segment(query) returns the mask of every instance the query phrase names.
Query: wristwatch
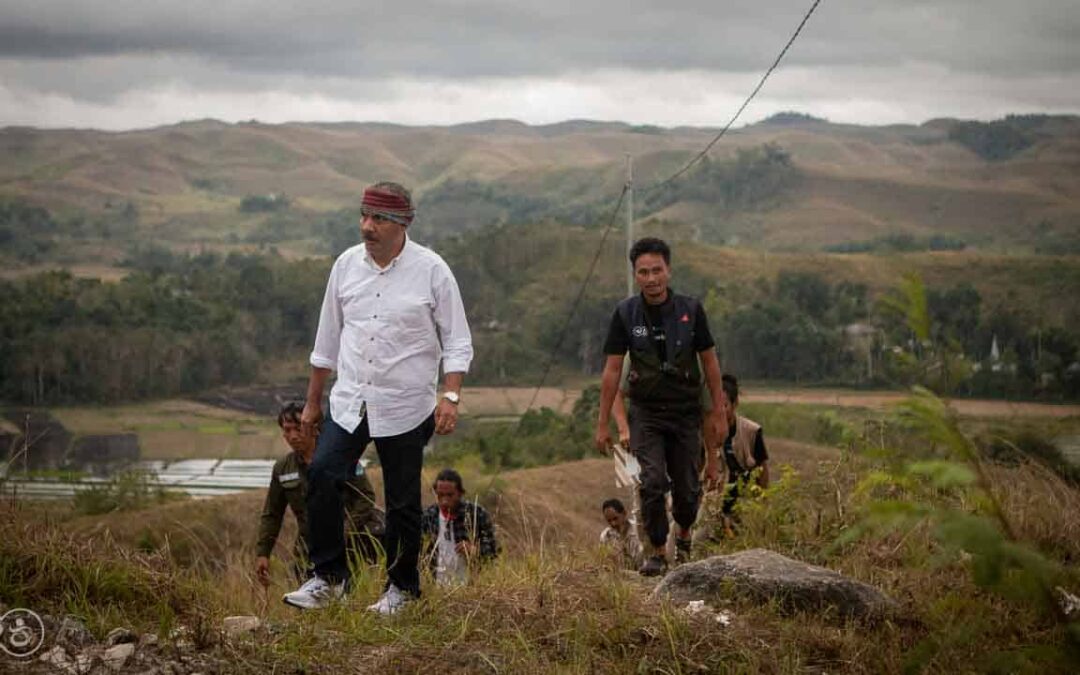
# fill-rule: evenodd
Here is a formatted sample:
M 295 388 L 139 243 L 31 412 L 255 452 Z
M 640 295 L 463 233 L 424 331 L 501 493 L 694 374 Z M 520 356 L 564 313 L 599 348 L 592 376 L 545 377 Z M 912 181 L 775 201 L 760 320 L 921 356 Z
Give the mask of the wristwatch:
M 459 393 L 452 391 L 447 391 L 443 393 L 443 398 L 455 405 L 459 404 L 460 400 L 460 396 Z

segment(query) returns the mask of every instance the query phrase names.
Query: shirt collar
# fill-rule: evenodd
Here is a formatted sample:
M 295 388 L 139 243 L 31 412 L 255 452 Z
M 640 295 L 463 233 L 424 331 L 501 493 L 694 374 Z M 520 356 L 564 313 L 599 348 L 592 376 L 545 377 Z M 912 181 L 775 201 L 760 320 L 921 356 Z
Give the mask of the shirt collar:
M 364 248 L 363 259 L 372 269 L 379 271 L 386 271 L 394 268 L 405 255 L 410 248 L 411 241 L 406 231 L 403 247 L 396 257 L 392 259 L 386 267 L 380 267 L 371 257 L 365 246 Z

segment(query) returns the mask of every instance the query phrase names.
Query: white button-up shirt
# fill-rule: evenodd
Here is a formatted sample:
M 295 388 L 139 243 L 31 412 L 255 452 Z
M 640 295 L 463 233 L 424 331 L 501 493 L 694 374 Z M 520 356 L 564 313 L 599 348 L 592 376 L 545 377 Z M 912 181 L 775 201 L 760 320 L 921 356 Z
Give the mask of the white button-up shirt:
M 473 355 L 471 336 L 458 286 L 449 266 L 438 254 L 406 238 L 404 249 L 386 268 L 380 268 L 369 256 L 363 244 L 352 247 L 339 256 L 330 272 L 310 364 L 316 367 L 337 370 L 337 378 L 330 394 L 330 413 L 336 424 L 353 433 L 366 413 L 372 438 L 394 436 L 413 430 L 434 411 L 440 358 L 444 372 L 467 372 Z

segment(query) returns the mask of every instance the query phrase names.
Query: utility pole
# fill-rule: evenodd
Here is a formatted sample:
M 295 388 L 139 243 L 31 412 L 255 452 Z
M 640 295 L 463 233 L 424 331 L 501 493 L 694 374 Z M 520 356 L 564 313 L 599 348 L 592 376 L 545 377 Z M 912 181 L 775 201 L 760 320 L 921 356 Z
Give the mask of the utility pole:
M 633 224 L 634 220 L 633 195 L 633 163 L 631 154 L 626 153 L 626 178 L 627 200 L 626 246 L 627 253 L 626 264 L 628 265 L 627 282 L 627 295 L 631 296 L 635 294 L 634 286 L 634 272 L 632 267 L 629 262 L 629 256 L 631 248 L 633 244 Z

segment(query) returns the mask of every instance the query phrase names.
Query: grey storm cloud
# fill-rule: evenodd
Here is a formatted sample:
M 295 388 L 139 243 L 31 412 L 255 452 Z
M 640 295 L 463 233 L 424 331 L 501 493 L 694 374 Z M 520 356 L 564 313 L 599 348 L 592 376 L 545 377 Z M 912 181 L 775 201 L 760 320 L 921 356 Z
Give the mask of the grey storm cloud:
M 533 119 L 601 115 L 668 121 L 714 120 L 751 88 L 810 7 L 811 0 L 734 0 L 724 3 L 701 0 L 404 0 L 396 4 L 358 0 L 194 0 L 163 2 L 152 0 L 4 0 L 0 5 L 0 124 L 101 124 L 116 129 L 210 114 L 227 118 L 320 119 L 356 115 L 415 120 L 463 119 L 505 115 Z M 998 115 L 1003 111 L 1038 110 L 1071 111 L 1080 106 L 1080 1 L 1065 0 L 823 0 L 765 94 L 762 111 L 786 106 L 823 110 L 849 120 L 913 120 L 924 114 Z
M 123 0 L 89 3 L 84 0 L 7 0 L 0 8 L 0 57 L 10 59 L 55 59 L 143 54 L 169 54 L 198 57 L 244 71 L 296 72 L 329 76 L 364 77 L 397 75 L 452 78 L 553 75 L 597 68 L 652 70 L 702 69 L 740 71 L 760 68 L 770 60 L 810 4 L 804 0 L 633 2 L 606 0 L 551 1 L 491 0 L 432 0 L 397 4 L 327 0 L 298 3 L 192 0 L 183 3 Z M 1064 0 L 1034 0 L 1024 3 L 1000 0 L 825 0 L 789 60 L 792 65 L 876 65 L 910 61 L 931 62 L 962 71 L 1020 74 L 1035 71 L 1063 72 L 1079 66 L 1080 3 Z

